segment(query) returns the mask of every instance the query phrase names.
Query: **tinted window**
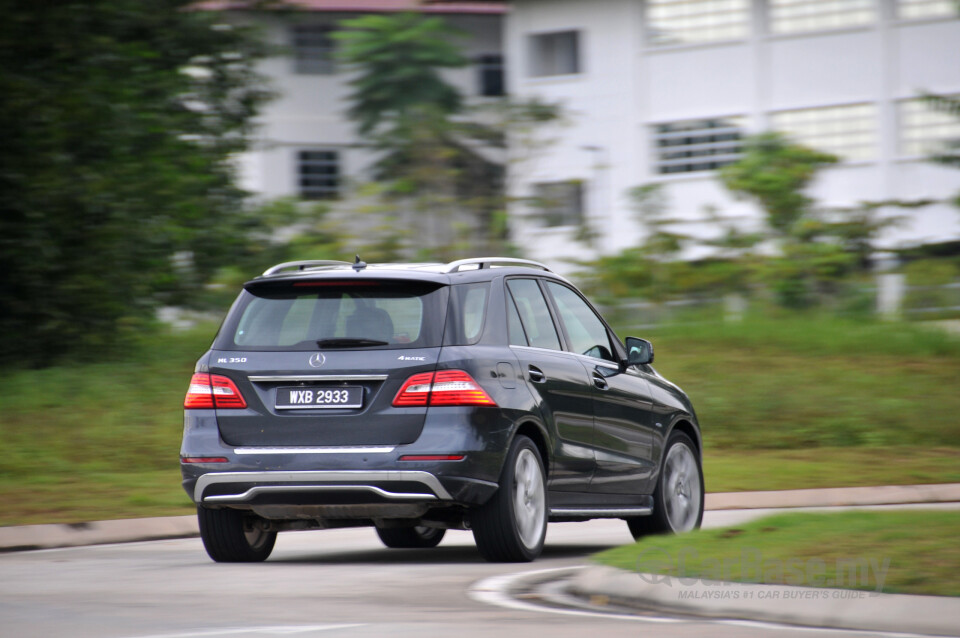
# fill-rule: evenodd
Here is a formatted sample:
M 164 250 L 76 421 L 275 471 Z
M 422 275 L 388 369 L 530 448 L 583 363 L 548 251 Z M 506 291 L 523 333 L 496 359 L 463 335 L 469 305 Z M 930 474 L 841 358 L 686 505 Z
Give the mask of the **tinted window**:
M 388 347 L 431 347 L 439 345 L 446 306 L 446 289 L 409 282 L 345 282 L 328 281 L 324 282 L 272 282 L 248 287 L 222 329 L 215 345 L 219 349 L 266 350 L 315 350 L 319 339 L 367 339 L 386 342 Z
M 444 340 L 446 345 L 470 345 L 476 343 L 482 334 L 486 312 L 489 287 L 489 283 L 451 285 L 451 291 L 447 324 L 448 333 Z
M 570 347 L 572 351 L 589 356 L 609 361 L 613 361 L 610 339 L 605 326 L 601 320 L 580 296 L 568 287 L 552 282 L 547 282 L 547 287 L 553 297 L 570 342 Z
M 521 320 L 511 294 L 507 293 L 508 332 L 509 344 L 514 345 L 528 346 L 528 342 L 522 326 Z
M 561 350 L 559 338 L 549 312 L 548 306 L 536 281 L 529 279 L 513 279 L 508 281 L 508 287 L 513 296 L 518 311 L 530 346 Z

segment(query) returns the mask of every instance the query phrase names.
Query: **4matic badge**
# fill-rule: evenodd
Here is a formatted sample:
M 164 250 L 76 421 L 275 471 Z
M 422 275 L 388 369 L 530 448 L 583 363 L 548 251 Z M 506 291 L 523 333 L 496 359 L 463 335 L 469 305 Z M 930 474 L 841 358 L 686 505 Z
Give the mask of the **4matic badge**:
M 423 361 L 427 360 L 425 356 L 409 356 L 399 355 L 397 361 Z

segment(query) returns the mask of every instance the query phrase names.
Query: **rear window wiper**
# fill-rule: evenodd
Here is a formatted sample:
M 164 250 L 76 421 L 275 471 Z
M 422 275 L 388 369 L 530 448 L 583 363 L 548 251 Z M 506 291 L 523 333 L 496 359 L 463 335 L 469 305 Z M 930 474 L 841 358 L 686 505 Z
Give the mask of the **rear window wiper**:
M 319 347 L 334 348 L 361 347 L 368 347 L 385 345 L 389 345 L 389 342 L 379 340 L 362 338 L 330 338 L 326 339 L 321 339 L 316 342 Z

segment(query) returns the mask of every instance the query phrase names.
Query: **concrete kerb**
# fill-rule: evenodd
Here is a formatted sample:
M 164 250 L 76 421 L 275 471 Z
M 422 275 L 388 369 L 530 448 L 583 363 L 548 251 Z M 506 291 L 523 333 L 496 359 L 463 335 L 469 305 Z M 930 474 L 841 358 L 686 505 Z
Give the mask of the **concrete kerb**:
M 939 636 L 960 636 L 960 598 L 890 594 L 789 586 L 776 586 L 689 579 L 683 585 L 675 579 L 668 584 L 653 577 L 643 579 L 640 574 L 603 566 L 591 566 L 577 572 L 571 580 L 570 593 L 591 600 L 601 599 L 618 606 L 670 614 L 721 619 L 743 619 L 803 626 L 903 634 Z
M 0 551 L 16 551 L 143 541 L 193 537 L 200 535 L 196 516 L 189 516 L 163 517 L 112 520 L 73 524 L 53 524 L 0 527 Z
M 601 599 L 620 606 L 648 611 L 711 618 L 738 619 L 806 626 L 904 634 L 940 636 L 960 636 L 960 598 L 889 594 L 848 590 L 722 582 L 699 579 L 665 581 L 653 576 L 602 566 L 587 566 L 571 578 L 570 593 L 591 600 Z M 898 486 L 710 494 L 706 498 L 706 508 L 710 510 L 924 504 L 960 502 L 960 484 Z
M 960 483 L 940 484 L 810 489 L 779 491 L 760 491 L 719 493 L 707 494 L 705 498 L 705 509 L 710 510 L 782 508 L 799 507 L 828 507 L 960 502 Z
M 58 524 L 0 527 L 0 551 L 39 549 L 192 537 L 199 534 L 195 515 L 185 516 L 112 520 L 73 524 Z M 776 491 L 762 491 L 706 494 L 706 510 L 755 509 L 776 508 L 960 502 L 960 484 L 942 484 L 938 485 L 895 486 Z

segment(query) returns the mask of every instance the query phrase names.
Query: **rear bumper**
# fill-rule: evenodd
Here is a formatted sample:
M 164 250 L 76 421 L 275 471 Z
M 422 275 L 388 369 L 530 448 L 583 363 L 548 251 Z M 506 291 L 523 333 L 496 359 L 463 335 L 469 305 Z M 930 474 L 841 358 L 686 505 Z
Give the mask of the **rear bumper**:
M 315 518 L 327 519 L 365 517 L 419 518 L 426 511 L 441 508 L 472 507 L 485 503 L 496 490 L 511 427 L 503 420 L 478 437 L 477 424 L 449 412 L 428 419 L 420 438 L 413 444 L 394 446 L 321 447 L 235 447 L 222 442 L 213 411 L 191 410 L 186 413 L 181 457 L 219 457 L 226 462 L 181 463 L 184 490 L 195 503 L 206 506 L 251 509 L 260 512 L 283 512 L 283 518 Z M 462 454 L 463 459 L 454 461 L 421 460 L 400 461 L 404 455 Z
M 468 508 L 485 502 L 497 489 L 496 483 L 481 480 L 449 476 L 441 478 L 432 473 L 420 470 L 322 471 L 210 471 L 184 480 L 184 487 L 195 503 L 206 506 L 250 509 L 265 518 L 284 520 L 338 520 L 419 519 L 437 509 Z
M 194 485 L 193 500 L 198 503 L 228 504 L 254 502 L 266 496 L 288 493 L 365 493 L 372 499 L 390 501 L 422 501 L 441 500 L 452 501 L 453 497 L 431 473 L 419 471 L 314 471 L 268 472 L 210 472 L 199 477 Z

